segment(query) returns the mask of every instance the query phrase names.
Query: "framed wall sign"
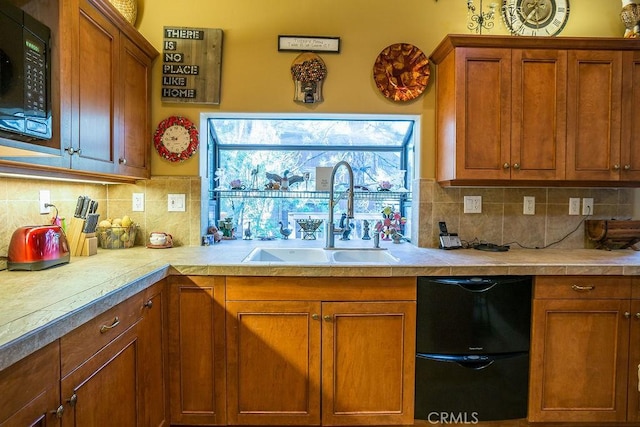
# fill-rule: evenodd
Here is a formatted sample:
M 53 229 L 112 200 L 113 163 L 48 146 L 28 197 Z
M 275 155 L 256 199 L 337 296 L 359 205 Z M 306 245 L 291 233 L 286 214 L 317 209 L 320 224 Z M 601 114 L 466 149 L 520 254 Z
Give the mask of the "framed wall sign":
M 319 52 L 329 52 L 340 53 L 340 37 L 319 37 L 287 35 L 278 35 L 278 51 L 296 51 Z
M 163 102 L 216 104 L 220 104 L 220 85 L 222 45 L 223 33 L 221 29 L 178 27 L 164 27 L 164 33 L 161 98 Z

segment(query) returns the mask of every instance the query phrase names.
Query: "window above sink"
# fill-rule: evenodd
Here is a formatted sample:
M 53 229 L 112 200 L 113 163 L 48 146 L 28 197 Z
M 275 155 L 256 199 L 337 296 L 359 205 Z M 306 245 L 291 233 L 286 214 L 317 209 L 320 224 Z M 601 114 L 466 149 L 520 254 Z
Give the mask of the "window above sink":
M 314 217 L 328 211 L 328 191 L 316 191 L 316 167 L 332 167 L 343 159 L 352 165 L 355 174 L 356 212 L 379 218 L 383 206 L 390 206 L 410 219 L 411 202 L 410 185 L 414 177 L 415 147 L 419 132 L 419 116 L 403 115 L 362 115 L 284 114 L 234 114 L 212 113 L 202 115 L 206 127 L 209 151 L 207 155 L 208 189 L 208 225 L 216 225 L 219 219 L 232 218 L 238 239 L 249 226 L 255 236 L 278 236 L 280 220 L 289 228 L 294 228 L 291 218 Z M 288 191 L 269 187 L 270 181 L 282 179 L 285 175 L 289 183 Z M 336 191 L 346 189 L 346 180 L 341 173 L 336 176 Z M 339 204 L 336 208 L 337 219 L 345 208 Z M 391 188 L 381 188 L 382 181 L 388 181 Z M 405 235 L 409 236 L 410 224 L 406 224 Z

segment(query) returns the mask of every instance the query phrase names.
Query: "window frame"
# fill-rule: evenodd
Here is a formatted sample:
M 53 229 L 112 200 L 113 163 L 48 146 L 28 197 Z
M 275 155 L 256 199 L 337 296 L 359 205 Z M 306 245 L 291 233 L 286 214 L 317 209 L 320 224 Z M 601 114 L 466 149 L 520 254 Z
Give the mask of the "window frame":
M 216 223 L 220 215 L 220 205 L 214 195 L 213 174 L 219 166 L 219 150 L 215 149 L 213 141 L 215 137 L 211 132 L 209 123 L 211 119 L 233 119 L 246 120 L 253 119 L 284 120 L 342 120 L 365 121 L 369 120 L 390 121 L 412 121 L 411 132 L 407 132 L 405 139 L 399 147 L 369 146 L 353 146 L 349 145 L 333 146 L 325 146 L 302 144 L 286 145 L 264 144 L 225 144 L 224 149 L 236 149 L 247 150 L 251 149 L 293 151 L 297 150 L 324 149 L 331 148 L 331 151 L 372 151 L 387 152 L 400 151 L 400 167 L 408 172 L 405 178 L 406 187 L 409 191 L 408 196 L 401 201 L 402 212 L 411 212 L 412 200 L 410 188 L 414 179 L 419 176 L 420 160 L 419 152 L 421 129 L 421 116 L 413 114 L 386 114 L 374 113 L 370 114 L 304 113 L 283 112 L 279 113 L 208 113 L 202 112 L 200 116 L 200 136 L 201 142 L 200 163 L 201 189 L 201 235 L 206 234 L 209 223 Z M 412 145 L 413 165 L 408 169 L 409 155 L 408 145 Z M 211 204 L 215 205 L 213 218 Z

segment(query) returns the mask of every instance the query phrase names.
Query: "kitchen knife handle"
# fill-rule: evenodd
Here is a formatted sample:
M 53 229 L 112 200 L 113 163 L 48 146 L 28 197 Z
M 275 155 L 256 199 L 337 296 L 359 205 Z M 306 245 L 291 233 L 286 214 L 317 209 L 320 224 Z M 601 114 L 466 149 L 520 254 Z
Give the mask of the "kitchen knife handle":
M 81 214 L 84 200 L 83 196 L 79 196 L 74 214 L 74 217 L 79 218 Z

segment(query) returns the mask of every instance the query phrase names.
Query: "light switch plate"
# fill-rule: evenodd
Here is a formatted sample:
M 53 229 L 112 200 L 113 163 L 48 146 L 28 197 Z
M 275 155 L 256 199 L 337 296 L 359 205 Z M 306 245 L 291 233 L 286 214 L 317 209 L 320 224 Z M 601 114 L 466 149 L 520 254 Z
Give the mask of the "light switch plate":
M 535 215 L 535 197 L 533 196 L 524 196 L 523 203 L 523 214 L 526 215 Z
M 186 194 L 168 194 L 168 211 L 172 212 L 186 212 Z
M 132 196 L 132 211 L 137 212 L 143 212 L 144 210 L 144 193 L 133 193 Z
M 49 214 L 50 212 L 50 207 L 44 205 L 51 203 L 50 202 L 50 191 L 48 190 L 40 190 L 39 193 L 39 210 L 40 214 Z
M 464 205 L 463 209 L 464 213 L 482 213 L 482 196 L 464 196 Z

